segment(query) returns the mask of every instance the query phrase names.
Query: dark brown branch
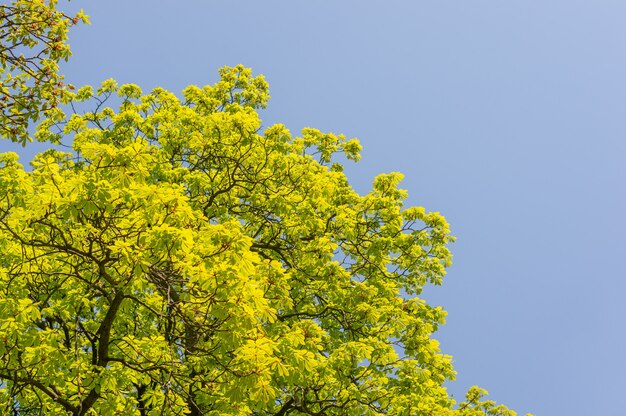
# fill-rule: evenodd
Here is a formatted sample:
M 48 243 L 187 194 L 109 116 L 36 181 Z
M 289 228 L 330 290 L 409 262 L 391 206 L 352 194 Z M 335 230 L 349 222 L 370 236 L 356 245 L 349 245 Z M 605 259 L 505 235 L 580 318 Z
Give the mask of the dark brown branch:
M 109 360 L 108 356 L 110 340 L 112 326 L 118 311 L 124 298 L 123 292 L 117 292 L 97 332 L 98 340 L 97 360 L 96 365 L 102 367 L 106 366 Z M 74 413 L 74 415 L 79 416 L 85 415 L 97 400 L 99 395 L 94 387 L 82 402 L 78 409 Z

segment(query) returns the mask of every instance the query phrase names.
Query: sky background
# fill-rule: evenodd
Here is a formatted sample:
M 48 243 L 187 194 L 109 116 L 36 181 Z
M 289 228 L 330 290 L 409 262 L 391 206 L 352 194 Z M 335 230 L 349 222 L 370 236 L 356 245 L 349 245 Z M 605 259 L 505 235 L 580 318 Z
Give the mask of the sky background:
M 626 176 L 626 2 L 605 0 L 293 1 L 239 1 L 73 0 L 71 7 L 83 7 L 93 24 L 73 30 L 70 36 L 74 57 L 64 67 L 66 79 L 76 85 L 97 84 L 108 77 L 141 85 L 145 92 L 158 85 L 179 93 L 186 85 L 215 83 L 219 66 L 242 64 L 267 77 L 272 97 L 268 109 L 261 113 L 265 126 L 282 122 L 295 133 L 308 126 L 359 138 L 364 147 L 362 162 L 346 166 L 347 177 L 359 192 L 366 193 L 375 175 L 398 170 L 406 175 L 402 187 L 410 191 L 408 203 L 444 213 L 458 239 L 452 247 L 455 261 L 443 286 L 427 289 L 423 297 L 449 311 L 448 322 L 436 335 L 444 352 L 453 355 L 459 378 L 449 388 L 458 399 L 474 383 L 489 390 L 491 397 L 524 415 L 626 415 L 626 239 L 626 194 L 623 180 Z M 19 152 L 29 161 L 35 146 Z M 2 142 L 4 150 L 19 149 Z

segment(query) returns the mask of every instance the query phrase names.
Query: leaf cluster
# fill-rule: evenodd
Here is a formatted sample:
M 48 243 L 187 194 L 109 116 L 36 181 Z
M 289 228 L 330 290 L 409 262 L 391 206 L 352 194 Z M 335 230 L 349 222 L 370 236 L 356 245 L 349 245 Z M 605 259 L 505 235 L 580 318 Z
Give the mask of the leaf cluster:
M 57 10 L 57 0 L 14 0 L 9 3 L 0 5 L 0 137 L 24 144 L 29 141 L 28 128 L 30 123 L 38 120 L 42 112 L 56 108 L 60 103 L 63 95 L 67 90 L 59 71 L 59 61 L 67 61 L 71 54 L 67 39 L 68 29 L 81 22 L 88 23 L 88 17 L 81 11 L 75 15 L 71 16 Z

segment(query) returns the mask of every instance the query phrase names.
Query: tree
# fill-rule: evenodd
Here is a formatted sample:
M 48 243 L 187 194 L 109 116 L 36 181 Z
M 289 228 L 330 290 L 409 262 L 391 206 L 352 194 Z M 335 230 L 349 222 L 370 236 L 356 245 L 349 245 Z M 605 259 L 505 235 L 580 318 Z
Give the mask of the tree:
M 72 152 L 44 151 L 33 160 L 31 173 L 24 171 L 15 153 L 4 153 L 0 160 L 0 364 L 2 414 L 239 415 L 511 415 L 515 413 L 482 398 L 484 390 L 471 389 L 465 402 L 457 406 L 442 384 L 455 376 L 450 357 L 441 353 L 432 335 L 444 321 L 445 311 L 418 298 L 425 283 L 440 284 L 452 257 L 446 245 L 453 240 L 444 217 L 420 207 L 404 207 L 405 191 L 398 188 L 401 173 L 378 175 L 369 194 L 361 197 L 350 186 L 335 155 L 358 161 L 361 147 L 356 140 L 307 128 L 295 139 L 282 124 L 262 130 L 257 110 L 266 106 L 269 95 L 266 81 L 242 66 L 220 69 L 221 80 L 212 86 L 185 88 L 182 100 L 159 87 L 145 96 L 138 86 L 107 81 L 95 92 L 87 86 L 65 96 L 67 116 L 60 107 L 49 112 L 35 133 L 38 140 L 71 145 Z M 117 100 L 117 112 L 106 105 Z
M 56 9 L 58 0 L 14 0 L 9 4 L 0 4 L 0 136 L 24 144 L 29 140 L 27 129 L 30 123 L 38 120 L 41 113 L 54 108 L 58 105 L 66 89 L 59 71 L 59 61 L 68 59 L 71 54 L 67 39 L 68 28 L 82 22 L 88 23 L 86 15 L 81 11 L 74 16 L 70 16 Z

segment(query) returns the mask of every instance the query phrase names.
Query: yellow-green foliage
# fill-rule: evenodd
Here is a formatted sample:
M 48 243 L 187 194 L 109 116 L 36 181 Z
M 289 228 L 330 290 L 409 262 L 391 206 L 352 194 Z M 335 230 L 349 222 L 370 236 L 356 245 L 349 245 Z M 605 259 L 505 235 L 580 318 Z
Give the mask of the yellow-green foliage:
M 452 257 L 446 245 L 453 240 L 444 217 L 419 207 L 404 207 L 405 191 L 397 188 L 403 176 L 397 172 L 376 177 L 371 192 L 361 197 L 352 189 L 333 156 L 343 152 L 348 159 L 359 160 L 359 141 L 307 128 L 296 138 L 281 124 L 263 130 L 256 110 L 265 106 L 269 97 L 266 81 L 242 66 L 221 69 L 221 80 L 213 86 L 186 88 L 181 99 L 160 88 L 144 96 L 139 87 L 106 81 L 97 91 L 87 86 L 65 97 L 75 110 L 90 105 L 90 111 L 65 114 L 59 109 L 48 114 L 35 135 L 39 140 L 72 143 L 69 154 L 51 150 L 38 155 L 27 173 L 14 153 L 0 155 L 0 411 L 5 414 L 85 415 L 434 415 L 515 414 L 481 398 L 482 392 L 471 391 L 468 401 L 457 407 L 442 383 L 455 377 L 450 357 L 441 353 L 432 333 L 445 321 L 445 311 L 418 298 L 425 283 L 440 284 Z M 106 106 L 109 96 L 118 102 L 116 111 Z
M 88 17 L 81 11 L 74 16 L 70 16 L 56 9 L 58 0 L 13 0 L 0 5 L 0 136 L 24 144 L 29 141 L 28 132 L 29 123 L 38 120 L 42 112 L 56 108 L 66 91 L 62 76 L 58 72 L 59 68 L 58 61 L 67 60 L 71 54 L 67 39 L 67 34 L 70 27 L 80 22 L 88 23 Z

